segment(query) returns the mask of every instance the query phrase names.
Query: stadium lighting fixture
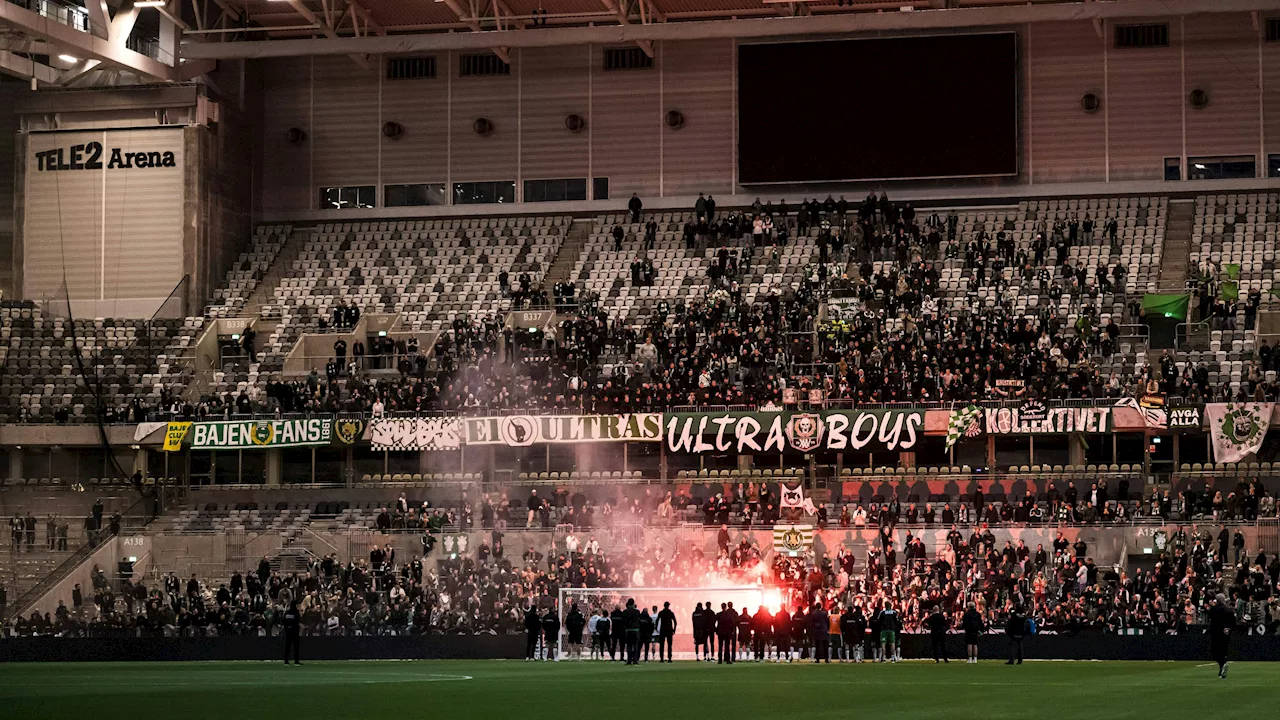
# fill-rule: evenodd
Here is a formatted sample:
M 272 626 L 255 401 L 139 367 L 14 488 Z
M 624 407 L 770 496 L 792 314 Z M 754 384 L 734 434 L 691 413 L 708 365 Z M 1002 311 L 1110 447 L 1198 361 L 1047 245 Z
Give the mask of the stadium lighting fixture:
M 1199 163 L 1195 163 L 1194 166 L 1197 169 L 1202 170 L 1206 169 L 1206 165 Z
M 72 63 L 80 62 L 77 57 L 67 54 L 60 54 L 57 58 L 65 62 Z

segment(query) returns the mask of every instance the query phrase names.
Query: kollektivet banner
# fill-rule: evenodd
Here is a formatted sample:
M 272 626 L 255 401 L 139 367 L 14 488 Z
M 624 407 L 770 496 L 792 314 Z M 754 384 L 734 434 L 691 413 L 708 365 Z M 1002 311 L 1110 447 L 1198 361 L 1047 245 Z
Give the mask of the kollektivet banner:
M 1274 403 L 1214 403 L 1205 405 L 1205 412 L 1209 425 L 1215 461 L 1221 463 L 1236 463 L 1260 449 L 1270 424 Z
M 521 447 L 542 443 L 621 442 L 659 442 L 662 438 L 662 415 L 657 412 L 618 415 L 586 415 L 542 416 L 522 415 L 464 418 L 462 422 L 466 445 L 502 445 Z
M 668 413 L 665 417 L 665 439 L 667 451 L 698 454 L 712 452 L 758 453 L 840 451 L 909 451 L 915 448 L 924 434 L 925 411 L 920 409 L 880 410 L 829 410 L 812 413 L 781 411 L 766 412 Z
M 984 410 L 986 432 L 995 435 L 1020 435 L 1082 433 L 1109 433 L 1113 431 L 1113 408 L 1107 406 L 1085 407 L 1065 407 L 1049 408 L 1037 401 L 1030 401 L 1017 408 L 989 408 Z
M 189 434 L 192 449 L 240 449 L 273 448 L 326 445 L 332 441 L 334 421 L 332 417 L 302 419 L 247 421 L 218 421 L 194 423 Z

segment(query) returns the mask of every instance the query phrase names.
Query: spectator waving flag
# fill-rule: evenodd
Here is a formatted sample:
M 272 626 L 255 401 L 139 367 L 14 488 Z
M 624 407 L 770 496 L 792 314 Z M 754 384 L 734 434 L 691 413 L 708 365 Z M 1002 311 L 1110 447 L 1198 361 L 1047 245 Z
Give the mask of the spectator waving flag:
M 961 437 L 972 438 L 981 434 L 981 410 L 972 403 L 961 409 L 951 411 L 948 423 L 945 447 L 949 451 Z

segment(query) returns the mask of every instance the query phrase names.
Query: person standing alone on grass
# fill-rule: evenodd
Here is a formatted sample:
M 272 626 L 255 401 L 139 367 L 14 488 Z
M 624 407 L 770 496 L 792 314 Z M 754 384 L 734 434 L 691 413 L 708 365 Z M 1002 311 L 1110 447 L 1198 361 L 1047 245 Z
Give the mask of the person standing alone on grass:
M 550 608 L 542 619 L 542 625 L 544 649 L 543 659 L 548 660 L 555 660 L 556 648 L 558 641 L 561 625 L 556 608 Z
M 526 632 L 526 661 L 530 661 L 535 660 L 538 642 L 541 634 L 542 625 L 541 620 L 534 606 L 530 605 L 526 611 L 524 619 L 524 625 Z
M 1225 594 L 1218 593 L 1209 611 L 1209 630 L 1212 659 L 1218 664 L 1219 670 L 1218 675 L 1222 680 L 1226 678 L 1228 667 L 1227 654 L 1230 635 L 1236 624 L 1234 612 L 1227 606 L 1227 599 Z
M 583 631 L 586 625 L 586 619 L 580 611 L 576 603 L 572 606 L 565 622 L 570 653 L 571 657 L 581 658 L 581 652 L 583 641 Z
M 703 604 L 699 602 L 691 614 L 691 619 L 695 656 L 695 660 L 702 660 L 707 654 L 706 646 L 707 640 L 707 635 L 703 612 Z
M 285 665 L 289 664 L 290 651 L 292 650 L 294 665 L 300 665 L 299 652 L 300 622 L 300 614 L 297 602 L 292 600 L 289 607 L 282 615 L 282 622 L 285 633 L 285 655 L 284 659 Z
M 946 648 L 946 638 L 949 624 L 939 605 L 935 605 L 933 610 L 926 620 L 926 624 L 930 632 L 933 656 L 936 664 L 942 662 L 949 664 Z
M 1006 629 L 1009 641 L 1009 659 L 1005 664 L 1010 665 L 1018 664 L 1022 664 L 1023 646 L 1023 640 L 1026 630 L 1027 620 L 1019 608 L 1014 607 L 1009 616 Z
M 897 635 L 900 629 L 900 622 L 898 614 L 887 599 L 880 614 L 880 637 L 882 649 L 881 662 L 887 661 L 896 663 L 899 659 L 897 652 Z
M 981 616 L 977 611 L 974 603 L 968 603 L 966 610 L 962 617 L 961 623 L 966 645 L 968 664 L 976 664 L 978 660 L 978 645 L 979 639 L 984 629 L 984 623 Z

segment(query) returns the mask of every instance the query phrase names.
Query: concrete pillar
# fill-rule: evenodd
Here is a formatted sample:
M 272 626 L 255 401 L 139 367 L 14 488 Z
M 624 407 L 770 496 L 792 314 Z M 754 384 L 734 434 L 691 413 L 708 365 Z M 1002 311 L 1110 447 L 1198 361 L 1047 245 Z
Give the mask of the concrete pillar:
M 277 486 L 282 483 L 282 451 L 279 449 L 267 449 L 265 466 L 266 470 L 266 485 Z
M 144 478 L 149 475 L 149 468 L 148 464 L 149 456 L 149 451 L 144 448 L 140 447 L 134 451 L 132 472 L 136 473 L 141 472 Z
M 25 477 L 23 469 L 24 451 L 18 447 L 14 447 L 9 450 L 8 457 L 8 472 L 7 477 L 14 478 L 21 478 Z
M 1085 465 L 1085 450 L 1078 438 L 1074 436 L 1068 436 L 1069 458 L 1069 463 L 1073 465 Z

